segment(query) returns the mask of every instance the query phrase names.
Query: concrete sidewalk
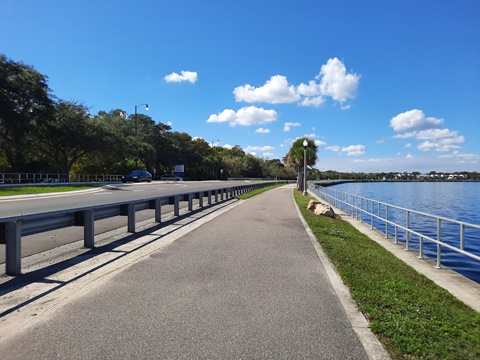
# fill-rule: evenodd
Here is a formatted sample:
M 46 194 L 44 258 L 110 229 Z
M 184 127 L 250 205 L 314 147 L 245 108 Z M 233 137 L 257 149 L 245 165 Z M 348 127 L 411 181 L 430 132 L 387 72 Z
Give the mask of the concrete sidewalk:
M 33 359 L 56 358 L 81 359 L 346 359 L 384 359 L 389 357 L 368 329 L 365 319 L 355 309 L 346 290 L 305 228 L 292 197 L 292 185 L 272 190 L 246 201 L 235 202 L 228 210 L 209 215 L 204 224 L 193 229 L 179 222 L 180 230 L 156 229 L 112 250 L 108 255 L 116 258 L 94 257 L 91 264 L 76 265 L 30 286 L 31 302 L 26 300 L 17 311 L 6 311 L 8 304 L 26 296 L 7 293 L 1 297 L 0 309 L 5 315 L 0 321 L 0 353 L 3 359 Z

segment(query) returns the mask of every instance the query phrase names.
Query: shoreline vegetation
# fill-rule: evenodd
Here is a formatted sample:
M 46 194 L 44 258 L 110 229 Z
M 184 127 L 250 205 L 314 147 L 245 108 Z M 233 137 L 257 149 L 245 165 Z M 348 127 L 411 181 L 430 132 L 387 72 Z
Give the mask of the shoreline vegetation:
M 350 290 L 352 298 L 369 323 L 371 330 L 380 340 L 393 359 L 480 359 L 480 314 L 469 307 L 429 279 L 423 276 L 345 221 L 315 215 L 307 210 L 307 203 L 315 197 L 305 196 L 300 192 L 294 189 L 294 196 L 302 215 L 345 284 Z

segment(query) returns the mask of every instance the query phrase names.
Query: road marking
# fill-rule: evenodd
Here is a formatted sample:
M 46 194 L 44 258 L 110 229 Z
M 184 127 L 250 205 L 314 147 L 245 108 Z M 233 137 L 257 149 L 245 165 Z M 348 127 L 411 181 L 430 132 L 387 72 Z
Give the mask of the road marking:
M 11 199 L 7 199 L 7 196 L 0 198 L 0 203 L 7 202 L 25 201 L 32 200 L 39 200 L 51 198 L 58 198 L 72 196 L 76 196 L 89 194 L 97 194 L 101 192 L 105 191 L 105 189 L 96 189 L 92 190 L 88 190 L 76 192 L 56 193 L 52 193 L 50 196 L 48 193 L 40 194 L 31 194 L 29 195 L 11 196 L 16 198 Z

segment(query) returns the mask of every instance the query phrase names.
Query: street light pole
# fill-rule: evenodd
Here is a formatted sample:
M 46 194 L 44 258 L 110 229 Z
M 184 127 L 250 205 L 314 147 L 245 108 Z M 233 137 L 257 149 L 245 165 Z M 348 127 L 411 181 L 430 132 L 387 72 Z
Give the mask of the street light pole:
M 214 148 L 214 142 L 219 143 L 220 140 L 219 139 L 215 139 L 211 141 L 212 147 L 212 163 L 213 167 L 212 178 L 213 178 L 217 179 L 218 177 L 216 173 L 216 170 L 214 164 L 214 157 L 215 153 Z
M 138 133 L 137 116 L 137 108 L 142 105 L 145 105 L 147 111 L 149 109 L 148 106 L 149 105 L 145 103 L 143 104 L 135 105 L 135 116 L 134 114 L 135 122 L 135 139 L 138 143 Z M 135 167 L 137 170 L 138 166 L 138 154 L 137 152 L 137 156 L 135 160 Z M 136 144 L 137 146 L 138 149 L 138 144 Z
M 304 151 L 304 190 L 303 195 L 306 196 L 308 195 L 307 190 L 306 172 L 307 166 L 307 150 L 308 142 L 306 139 L 303 141 Z

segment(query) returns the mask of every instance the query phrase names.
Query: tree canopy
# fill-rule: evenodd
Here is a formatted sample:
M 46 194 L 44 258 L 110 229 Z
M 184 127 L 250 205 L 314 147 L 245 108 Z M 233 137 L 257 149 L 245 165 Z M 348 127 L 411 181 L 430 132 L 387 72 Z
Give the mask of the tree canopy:
M 173 131 L 170 126 L 143 114 L 129 115 L 123 109 L 117 109 L 107 112 L 102 110 L 93 116 L 86 105 L 73 101 L 64 101 L 53 96 L 48 84 L 48 78 L 30 66 L 10 60 L 4 54 L 0 56 L 0 172 L 56 172 L 62 174 L 121 174 L 137 168 L 144 168 L 159 176 L 166 173 L 172 173 L 176 164 L 184 164 L 186 178 L 191 180 L 214 179 L 225 179 L 229 177 L 270 178 L 294 179 L 295 175 L 293 169 L 289 169 L 279 160 L 265 160 L 246 153 L 237 145 L 229 149 L 211 145 L 202 139 L 193 138 L 187 133 Z

